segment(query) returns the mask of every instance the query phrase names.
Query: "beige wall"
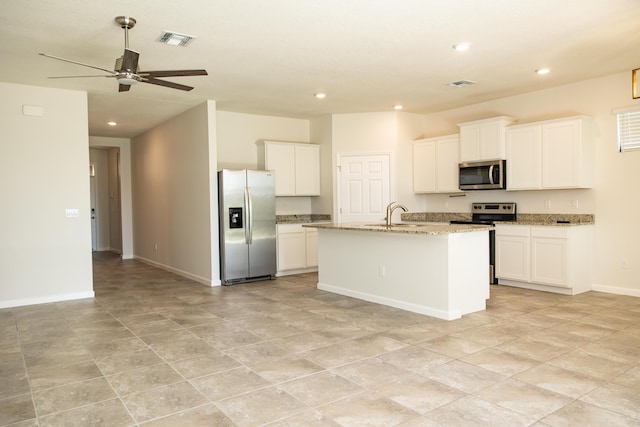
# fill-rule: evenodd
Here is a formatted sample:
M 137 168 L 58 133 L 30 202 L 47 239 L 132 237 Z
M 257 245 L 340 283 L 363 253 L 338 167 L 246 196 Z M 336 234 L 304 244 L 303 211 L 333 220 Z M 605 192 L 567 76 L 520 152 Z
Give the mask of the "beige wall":
M 87 94 L 82 92 L 0 83 L 0 127 L 2 134 L 0 145 L 0 191 L 2 195 L 0 251 L 0 307 L 7 307 L 89 297 L 93 296 L 89 199 L 89 164 L 87 104 Z M 39 106 L 43 113 L 41 117 L 23 115 L 23 105 Z M 79 217 L 66 217 L 66 209 L 79 209 Z
M 135 257 L 161 267 L 184 275 L 206 284 L 215 284 L 219 279 L 217 260 L 217 225 L 212 227 L 212 218 L 216 218 L 217 206 L 215 184 L 217 179 L 209 174 L 215 174 L 215 133 L 211 128 L 215 129 L 215 103 L 209 101 L 193 108 L 132 139 L 132 174 L 134 247 Z
M 295 142 L 317 142 L 310 139 L 309 121 L 300 119 L 217 111 L 217 170 L 226 169 L 256 169 L 258 160 L 258 149 L 256 142 L 264 140 L 269 140 Z M 276 213 L 281 214 L 289 214 L 310 213 L 313 197 L 278 197 L 276 203 Z
M 596 184 L 594 189 L 582 190 L 529 191 L 509 192 L 505 191 L 469 192 L 462 198 L 449 198 L 444 195 L 423 196 L 425 209 L 429 211 L 469 211 L 470 202 L 512 201 L 518 202 L 518 211 L 532 213 L 594 213 L 596 217 L 596 227 L 594 271 L 594 284 L 596 289 L 640 296 L 640 252 L 637 245 L 640 240 L 640 222 L 638 218 L 640 207 L 637 186 L 640 181 L 640 151 L 621 153 L 617 151 L 616 118 L 611 109 L 633 105 L 640 106 L 640 101 L 630 99 L 630 74 L 626 72 L 601 78 L 511 97 L 428 115 L 429 136 L 433 136 L 459 132 L 456 123 L 501 115 L 515 116 L 523 123 L 582 114 L 593 117 L 596 140 Z M 579 200 L 578 210 L 571 207 L 571 200 Z M 544 200 L 551 200 L 551 209 L 545 209 Z M 626 270 L 620 267 L 623 258 L 628 260 Z
M 255 169 L 257 165 L 257 150 L 256 141 L 271 140 L 295 142 L 315 142 L 309 140 L 309 120 L 247 114 L 222 111 L 217 111 L 217 127 L 216 132 L 218 144 L 217 149 L 218 169 Z

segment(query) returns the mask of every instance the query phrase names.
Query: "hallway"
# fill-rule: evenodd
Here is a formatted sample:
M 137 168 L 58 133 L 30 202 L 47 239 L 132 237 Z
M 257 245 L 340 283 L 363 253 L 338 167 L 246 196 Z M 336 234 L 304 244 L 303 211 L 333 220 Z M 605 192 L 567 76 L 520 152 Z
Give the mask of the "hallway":
M 134 260 L 122 260 L 112 253 L 94 253 L 94 287 L 97 298 L 0 310 L 0 425 L 39 426 L 261 426 L 450 426 L 473 425 L 546 426 L 569 425 L 639 425 L 640 413 L 640 298 L 592 292 L 571 297 L 493 285 L 487 310 L 449 322 L 317 290 L 315 274 L 282 277 L 272 281 L 210 288 Z

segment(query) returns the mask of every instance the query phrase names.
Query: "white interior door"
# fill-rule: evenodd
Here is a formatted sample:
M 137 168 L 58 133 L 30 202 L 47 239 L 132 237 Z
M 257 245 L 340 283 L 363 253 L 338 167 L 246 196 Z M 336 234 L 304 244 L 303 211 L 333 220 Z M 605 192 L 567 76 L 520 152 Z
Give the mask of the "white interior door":
M 98 250 L 98 236 L 96 218 L 96 199 L 97 195 L 96 182 L 96 167 L 95 163 L 90 163 L 90 201 L 91 223 L 91 247 L 94 252 Z
M 390 154 L 379 154 L 377 155 L 362 155 L 338 156 L 338 204 L 338 221 L 343 222 L 379 222 L 384 220 L 386 207 L 390 200 Z

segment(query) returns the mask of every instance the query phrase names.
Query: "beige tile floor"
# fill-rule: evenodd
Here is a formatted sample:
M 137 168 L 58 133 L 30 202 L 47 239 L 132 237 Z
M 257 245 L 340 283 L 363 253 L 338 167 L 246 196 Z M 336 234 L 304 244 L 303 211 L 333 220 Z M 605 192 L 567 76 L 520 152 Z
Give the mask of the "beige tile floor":
M 525 426 L 640 426 L 640 299 L 594 292 L 571 297 L 493 285 L 487 310 L 448 322 L 316 290 L 316 274 L 292 276 L 266 282 L 209 288 L 133 260 L 122 261 L 111 253 L 94 254 L 96 298 L 0 310 L 0 425 L 33 426 L 262 426 L 462 426 L 466 425 Z

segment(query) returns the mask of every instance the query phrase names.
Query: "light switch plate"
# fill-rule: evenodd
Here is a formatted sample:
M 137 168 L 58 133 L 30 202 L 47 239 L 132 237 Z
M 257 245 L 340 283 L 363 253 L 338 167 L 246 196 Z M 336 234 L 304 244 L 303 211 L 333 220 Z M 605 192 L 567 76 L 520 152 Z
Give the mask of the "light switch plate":
M 65 211 L 65 213 L 66 217 L 70 218 L 75 217 L 79 217 L 80 215 L 79 209 L 75 208 L 67 208 Z

